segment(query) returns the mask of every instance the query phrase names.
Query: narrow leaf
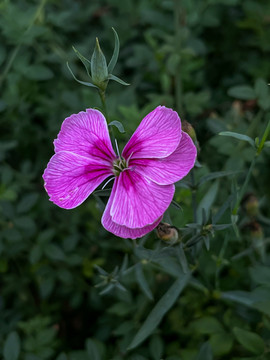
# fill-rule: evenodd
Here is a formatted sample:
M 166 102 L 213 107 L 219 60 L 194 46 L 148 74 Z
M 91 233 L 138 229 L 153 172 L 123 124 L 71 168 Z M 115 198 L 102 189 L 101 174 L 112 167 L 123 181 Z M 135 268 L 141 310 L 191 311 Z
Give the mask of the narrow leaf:
M 179 261 L 182 267 L 184 274 L 187 274 L 189 271 L 188 263 L 186 257 L 183 247 L 182 243 L 177 246 L 176 249 L 176 254 Z
M 210 209 L 214 202 L 218 191 L 219 185 L 219 183 L 218 182 L 214 182 L 214 183 L 209 189 L 199 204 L 197 210 L 197 217 L 198 223 L 202 223 L 203 217 L 203 209 L 205 210 L 206 216 L 207 217 L 208 217 Z
M 116 120 L 112 121 L 107 125 L 111 126 L 115 126 L 118 130 L 120 133 L 125 133 L 125 131 L 124 127 L 122 123 Z
M 4 356 L 4 360 L 17 360 L 20 354 L 20 339 L 17 333 L 18 332 L 11 332 L 8 336 L 4 344 L 3 354 Z
M 80 60 L 83 64 L 86 70 L 89 77 L 91 77 L 89 71 L 90 65 L 91 67 L 91 62 L 86 58 L 73 46 L 72 45 L 73 51 L 74 51 L 76 55 Z
M 232 137 L 237 139 L 240 140 L 248 142 L 253 148 L 254 146 L 254 140 L 248 136 L 246 135 L 233 132 L 227 131 L 223 131 L 225 132 L 220 132 L 219 135 L 224 136 Z
M 202 177 L 201 178 L 199 181 L 198 186 L 202 185 L 203 184 L 208 181 L 213 180 L 222 177 L 224 177 L 238 174 L 241 172 L 239 171 L 221 171 L 219 172 L 213 172 Z
M 143 271 L 141 262 L 137 264 L 135 268 L 136 278 L 137 281 L 141 289 L 148 299 L 152 301 L 154 299 L 151 291 L 145 278 Z
M 180 294 L 187 284 L 190 277 L 190 273 L 184 275 L 176 280 L 173 284 L 169 289 L 158 302 L 148 316 L 144 323 L 135 336 L 130 345 L 128 349 L 133 349 L 143 342 L 157 327 L 165 315 L 170 309 L 178 298 Z
M 119 38 L 117 33 L 115 29 L 113 27 L 112 29 L 114 33 L 115 42 L 114 51 L 111 59 L 108 66 L 108 72 L 111 73 L 112 73 L 117 62 L 119 54 L 119 46 L 120 48 Z
M 131 84 L 125 82 L 116 76 L 111 74 L 108 75 L 108 80 L 112 80 L 117 82 L 121 84 L 122 85 L 127 86 Z
M 71 74 L 75 80 L 76 81 L 81 84 L 86 86 L 91 87 L 97 88 L 98 87 L 93 84 L 89 82 L 85 82 L 77 79 L 70 67 L 67 61 L 67 66 Z
M 212 221 L 213 224 L 216 224 L 223 215 L 225 212 L 229 207 L 234 197 L 234 194 L 231 194 L 223 204 L 216 214 L 213 216 Z

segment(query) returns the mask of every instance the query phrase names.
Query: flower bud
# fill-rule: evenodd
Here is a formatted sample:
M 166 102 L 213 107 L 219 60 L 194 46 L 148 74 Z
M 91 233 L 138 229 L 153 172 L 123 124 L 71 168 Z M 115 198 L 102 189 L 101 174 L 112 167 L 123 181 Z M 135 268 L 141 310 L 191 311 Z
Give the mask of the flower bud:
M 182 122 L 182 131 L 186 132 L 191 138 L 196 146 L 198 151 L 200 150 L 199 144 L 197 138 L 196 133 L 193 127 L 190 123 L 185 120 L 183 121 Z
M 103 92 L 106 89 L 108 81 L 108 69 L 105 57 L 100 47 L 99 42 L 97 37 L 96 40 L 96 44 L 91 60 L 91 74 L 93 82 L 93 84 L 100 88 Z
M 257 198 L 254 194 L 250 193 L 248 195 L 247 193 L 242 202 L 243 207 L 245 210 L 248 216 L 252 217 L 256 217 L 258 215 L 259 209 L 259 203 Z
M 175 227 L 167 223 L 162 223 L 162 222 L 156 227 L 158 238 L 160 239 L 168 244 L 172 245 L 176 244 L 179 240 L 179 236 L 178 232 Z

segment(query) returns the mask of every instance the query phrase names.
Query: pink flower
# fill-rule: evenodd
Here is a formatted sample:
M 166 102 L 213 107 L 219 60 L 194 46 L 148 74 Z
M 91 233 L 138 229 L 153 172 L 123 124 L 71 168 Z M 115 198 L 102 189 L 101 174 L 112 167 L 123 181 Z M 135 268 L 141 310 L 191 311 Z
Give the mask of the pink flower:
M 172 201 L 175 189 L 173 184 L 187 175 L 194 165 L 196 157 L 196 149 L 190 137 L 185 132 L 181 131 L 181 122 L 177 113 L 163 106 L 159 106 L 144 118 L 124 148 L 120 158 L 115 153 L 111 143 L 105 118 L 98 110 L 90 109 L 71 116 L 65 119 L 57 138 L 54 142 L 55 154 L 50 160 L 43 176 L 45 183 L 45 188 L 52 202 L 65 209 L 72 209 L 79 205 L 107 178 L 111 176 L 115 177 L 112 191 L 102 218 L 102 224 L 109 231 L 122 238 L 136 238 L 141 237 L 155 228 L 161 220 L 164 213 Z

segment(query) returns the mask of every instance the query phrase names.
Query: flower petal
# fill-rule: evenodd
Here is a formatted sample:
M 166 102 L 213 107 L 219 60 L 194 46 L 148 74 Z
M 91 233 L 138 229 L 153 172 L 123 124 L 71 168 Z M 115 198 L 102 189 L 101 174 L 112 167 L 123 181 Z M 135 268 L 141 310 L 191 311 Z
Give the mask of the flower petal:
M 44 185 L 47 192 L 50 197 L 50 200 L 60 207 L 67 209 L 71 209 L 76 207 L 82 203 L 93 191 L 97 186 L 109 176 L 112 175 L 112 171 L 109 166 L 105 166 L 86 157 L 66 151 L 60 151 L 51 158 L 44 172 L 43 176 L 45 183 Z
M 87 109 L 86 112 L 81 112 L 77 114 L 74 114 L 64 120 L 60 131 L 57 138 L 54 142 L 55 152 L 64 151 L 68 151 L 87 157 L 95 158 L 96 160 L 105 164 L 116 158 L 111 142 L 105 117 L 98 110 L 92 109 Z
M 192 140 L 189 135 L 182 131 L 182 136 L 179 145 L 173 153 L 167 157 L 160 159 L 131 159 L 129 163 L 129 167 L 144 176 L 148 178 L 154 182 L 160 185 L 166 185 L 174 183 L 180 180 L 187 175 L 194 165 L 196 159 L 197 151 L 195 146 Z
M 144 118 L 126 145 L 123 151 L 122 155 L 126 160 L 131 156 L 134 158 L 162 158 L 171 154 L 176 148 L 180 141 L 181 135 L 181 124 L 180 119 L 177 113 L 171 109 L 167 108 L 163 106 L 159 106 Z
M 135 171 L 126 170 L 117 177 L 115 181 L 115 195 L 111 206 L 110 213 L 113 222 L 133 229 L 136 228 L 141 228 L 154 223 L 166 211 L 172 200 L 174 193 L 174 185 L 168 185 L 162 186 L 155 183 L 144 177 Z
M 139 238 L 145 235 L 154 229 L 160 222 L 162 218 L 162 216 L 157 219 L 153 224 L 145 226 L 146 227 L 132 229 L 125 226 L 119 225 L 112 221 L 112 218 L 110 214 L 111 206 L 114 198 L 116 185 L 114 184 L 112 191 L 103 215 L 102 218 L 102 224 L 106 230 L 121 238 L 129 238 L 134 239 Z

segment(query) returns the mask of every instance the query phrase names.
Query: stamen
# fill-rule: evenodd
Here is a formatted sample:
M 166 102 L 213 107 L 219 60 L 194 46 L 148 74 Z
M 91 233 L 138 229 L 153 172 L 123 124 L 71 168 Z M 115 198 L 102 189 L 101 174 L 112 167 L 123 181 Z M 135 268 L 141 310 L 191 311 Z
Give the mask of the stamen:
M 102 187 L 102 191 L 106 186 L 111 180 L 115 179 L 115 176 L 114 176 L 108 180 Z
M 115 143 L 118 157 L 119 157 L 120 160 L 121 158 L 118 146 L 117 140 L 115 138 Z
M 134 152 L 132 152 L 128 158 L 127 160 L 127 164 L 128 164 L 130 159 L 132 156 Z

